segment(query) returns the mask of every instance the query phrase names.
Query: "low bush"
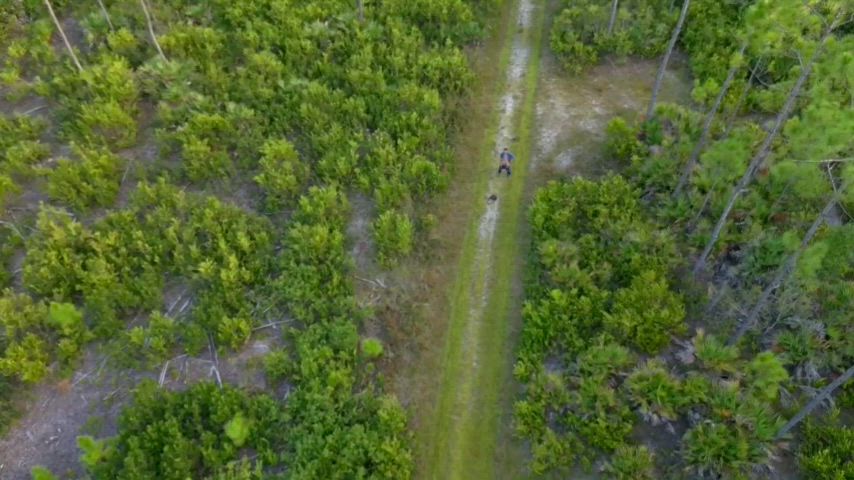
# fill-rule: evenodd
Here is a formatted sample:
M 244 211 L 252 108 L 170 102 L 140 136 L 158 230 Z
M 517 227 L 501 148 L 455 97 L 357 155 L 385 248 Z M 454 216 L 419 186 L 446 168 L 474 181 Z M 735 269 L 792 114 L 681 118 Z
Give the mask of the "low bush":
M 373 228 L 374 239 L 378 252 L 378 258 L 381 264 L 387 268 L 396 265 L 400 258 L 407 256 L 411 252 L 413 243 L 413 224 L 407 215 L 394 211 L 386 211 L 380 215 L 374 223 Z
M 620 2 L 614 22 L 613 31 L 609 32 L 608 27 L 611 20 L 611 2 L 596 0 L 562 1 L 562 8 L 558 14 L 551 30 L 550 42 L 552 49 L 570 72 L 577 73 L 584 67 L 597 63 L 600 57 L 611 54 L 615 54 L 621 57 L 632 55 L 652 57 L 664 51 L 676 18 L 676 12 L 668 8 L 668 2 L 659 0 Z
M 299 161 L 299 157 L 293 145 L 286 140 L 269 140 L 261 148 L 262 156 L 260 162 L 261 173 L 256 176 L 255 180 L 265 191 L 268 208 L 275 210 L 288 204 L 298 196 L 308 178 L 309 171 L 306 164 Z
M 818 478 L 832 480 L 847 480 L 854 477 L 854 462 L 850 454 L 854 449 L 854 430 L 848 427 L 833 425 L 829 422 L 819 423 L 807 419 L 802 430 L 803 438 L 798 449 L 798 461 L 801 468 L 811 478 Z M 831 423 L 834 417 L 830 417 Z
M 116 437 L 98 441 L 82 437 L 85 466 L 94 479 L 130 478 L 158 478 L 169 479 L 206 478 L 227 469 L 229 464 L 244 459 L 258 465 L 279 463 L 281 449 L 286 443 L 288 433 L 286 416 L 275 400 L 265 395 L 251 395 L 228 386 L 221 388 L 209 383 L 197 384 L 182 392 L 174 393 L 158 388 L 156 383 L 145 381 L 136 388 L 133 405 L 124 409 L 119 420 L 120 430 Z M 255 453 L 253 461 L 245 457 L 244 448 L 250 448 Z
M 59 201 L 78 211 L 86 211 L 94 207 L 105 207 L 110 206 L 115 202 L 119 191 L 122 172 L 122 159 L 106 150 L 75 145 L 73 149 L 75 159 L 60 159 L 55 169 L 50 172 L 48 179 L 48 192 L 51 198 Z

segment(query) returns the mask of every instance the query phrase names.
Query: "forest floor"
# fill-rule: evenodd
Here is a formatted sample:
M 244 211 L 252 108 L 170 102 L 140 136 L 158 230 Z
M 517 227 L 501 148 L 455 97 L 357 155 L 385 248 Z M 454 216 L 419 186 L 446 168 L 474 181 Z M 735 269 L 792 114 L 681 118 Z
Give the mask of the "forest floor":
M 657 67 L 657 61 L 609 60 L 575 78 L 563 71 L 548 49 L 548 33 L 555 2 L 544 0 L 519 0 L 509 3 L 484 45 L 470 53 L 477 79 L 456 140 L 457 168 L 448 193 L 434 204 L 439 225 L 419 258 L 388 275 L 369 270 L 383 278 L 381 286 L 362 284 L 361 296 L 379 307 L 376 323 L 367 327 L 390 343 L 390 354 L 384 369 L 396 394 L 412 414 L 418 479 L 527 478 L 527 447 L 512 435 L 512 406 L 520 391 L 511 374 L 521 325 L 521 311 L 529 238 L 525 212 L 535 189 L 551 179 L 579 175 L 596 177 L 610 168 L 602 160 L 606 125 L 615 115 L 637 115 L 647 103 Z M 662 100 L 688 102 L 691 84 L 684 59 L 677 55 L 672 61 L 662 92 Z M 496 176 L 498 151 L 507 145 L 516 156 L 512 177 Z M 493 203 L 486 200 L 492 193 L 498 197 Z

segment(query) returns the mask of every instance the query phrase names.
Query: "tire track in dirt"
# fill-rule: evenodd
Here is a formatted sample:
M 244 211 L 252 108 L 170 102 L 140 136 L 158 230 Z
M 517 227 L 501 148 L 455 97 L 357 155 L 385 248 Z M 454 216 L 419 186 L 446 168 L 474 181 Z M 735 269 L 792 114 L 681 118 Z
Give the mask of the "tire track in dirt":
M 480 188 L 475 188 L 473 201 L 486 204 L 465 240 L 456 281 L 451 292 L 452 304 L 436 421 L 433 429 L 427 478 L 444 479 L 496 478 L 495 461 L 503 403 L 499 399 L 507 375 L 507 339 L 512 278 L 516 275 L 515 263 L 521 251 L 516 243 L 519 229 L 519 204 L 522 200 L 530 146 L 530 129 L 532 121 L 533 99 L 542 34 L 542 0 L 519 0 L 516 6 L 515 28 L 512 33 L 503 92 L 499 100 L 497 126 L 483 162 L 484 179 Z M 506 145 L 517 155 L 513 177 L 500 177 L 495 173 L 498 152 Z M 486 202 L 486 195 L 497 194 L 497 201 Z

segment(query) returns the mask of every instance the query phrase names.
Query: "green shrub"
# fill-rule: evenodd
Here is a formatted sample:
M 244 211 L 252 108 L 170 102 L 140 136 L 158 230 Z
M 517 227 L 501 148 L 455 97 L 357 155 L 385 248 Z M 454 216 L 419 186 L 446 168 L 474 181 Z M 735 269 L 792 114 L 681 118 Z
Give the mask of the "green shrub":
M 708 416 L 700 423 L 685 434 L 682 441 L 682 455 L 687 465 L 696 473 L 710 475 L 721 475 L 725 477 L 741 478 L 772 461 L 774 457 L 774 437 L 784 423 L 764 400 L 758 399 L 742 391 L 748 388 L 749 384 L 718 383 L 710 389 L 705 403 L 708 410 Z
M 286 205 L 300 193 L 308 177 L 309 171 L 308 166 L 300 161 L 297 153 L 292 144 L 285 140 L 270 140 L 261 147 L 262 158 L 260 162 L 261 172 L 254 179 L 264 190 L 266 195 L 268 208 L 276 210 Z
M 718 473 L 738 478 L 741 471 L 749 466 L 750 444 L 748 440 L 742 436 L 739 430 L 720 424 L 706 421 L 687 431 L 682 441 L 683 457 L 688 465 L 692 467 L 700 474 Z
M 268 379 L 272 383 L 284 380 L 292 375 L 294 368 L 294 363 L 288 351 L 284 349 L 278 349 L 267 354 L 264 358 L 264 371 Z
M 846 426 L 836 426 L 829 424 L 820 424 L 808 419 L 804 424 L 802 429 L 803 439 L 799 446 L 798 453 L 798 462 L 801 469 L 809 478 L 836 480 L 848 480 L 854 477 L 854 460 L 850 454 L 854 449 L 854 430 Z
M 14 376 L 27 383 L 34 383 L 39 381 L 47 375 L 49 362 L 48 345 L 43 339 L 32 333 L 26 333 L 21 340 L 7 345 L 3 356 L 0 360 L 0 374 L 8 376 Z
M 33 166 L 46 159 L 50 156 L 50 150 L 48 146 L 37 141 L 27 140 L 23 140 L 8 147 L 5 153 L 5 163 L 0 163 L 4 171 L 12 174 L 16 174 L 24 176 L 31 176 Z
M 106 455 L 105 442 L 96 440 L 92 437 L 87 435 L 77 436 L 77 444 L 82 453 L 80 458 L 83 465 L 90 469 L 92 469 L 99 465 L 104 459 Z
M 698 330 L 693 342 L 696 357 L 703 368 L 717 374 L 733 374 L 737 372 L 739 368 L 739 353 L 737 347 L 724 345 L 722 342 L 712 335 L 706 335 L 703 330 Z
M 0 208 L 3 208 L 8 198 L 20 191 L 20 188 L 16 184 L 13 179 L 8 176 L 4 174 L 0 174 Z
M 350 212 L 350 206 L 345 195 L 339 188 L 333 186 L 313 187 L 298 200 L 298 208 L 293 217 L 293 221 L 307 225 L 324 224 L 339 228 L 343 228 L 346 224 L 347 219 Z
M 48 180 L 48 192 L 51 198 L 63 202 L 78 211 L 86 211 L 90 208 L 111 206 L 116 200 L 120 186 L 122 160 L 117 156 L 105 150 L 85 147 L 75 145 L 73 149 L 76 160 L 60 159 L 57 166 L 50 174 Z
M 242 412 L 237 412 L 234 417 L 225 424 L 225 432 L 229 439 L 233 442 L 236 447 L 242 447 L 246 442 L 251 432 L 251 422 L 244 416 Z
M 384 351 L 383 345 L 381 341 L 375 338 L 366 338 L 362 340 L 362 352 L 366 358 L 371 360 L 379 358 L 383 355 Z
M 623 446 L 618 448 L 610 458 L 605 467 L 605 472 L 609 473 L 609 477 L 619 480 L 651 480 L 655 479 L 654 456 L 646 446 Z
M 192 136 L 188 136 L 184 141 L 182 147 L 183 165 L 190 180 L 198 182 L 224 178 L 227 177 L 232 167 L 231 160 L 226 152 L 211 147 L 209 140 Z
M 252 449 L 257 455 L 257 461 L 269 464 L 275 463 L 287 437 L 284 413 L 275 400 L 265 395 L 252 395 L 225 385 L 220 389 L 215 384 L 199 383 L 182 392 L 173 393 L 159 388 L 154 382 L 145 381 L 138 386 L 134 395 L 134 402 L 121 412 L 119 434 L 105 443 L 110 447 L 99 451 L 98 462 L 83 461 L 93 479 L 132 478 L 206 478 L 240 458 L 240 447 Z
M 114 100 L 105 100 L 82 105 L 78 116 L 74 123 L 75 132 L 84 143 L 95 145 L 102 145 L 114 149 L 125 149 L 134 145 L 137 137 L 137 123 L 133 116 L 124 107 Z
M 126 27 L 122 27 L 115 30 L 109 31 L 106 35 L 106 41 L 108 49 L 113 53 L 127 59 L 133 65 L 138 65 L 142 63 L 144 59 L 144 45 L 138 37 Z
M 178 342 L 178 326 L 175 320 L 159 312 L 152 312 L 148 319 L 148 326 L 135 326 L 126 332 L 126 341 L 127 347 L 124 353 L 143 358 L 148 365 L 155 365 L 168 359 Z
M 233 349 L 236 350 L 243 346 L 248 341 L 252 331 L 252 321 L 248 318 L 239 316 L 233 317 L 226 316 L 218 319 L 217 324 L 217 338 Z
M 32 468 L 31 472 L 32 480 L 59 480 L 51 471 L 44 467 L 37 466 Z
M 777 356 L 767 351 L 758 353 L 746 366 L 745 371 L 745 380 L 750 394 L 763 401 L 773 401 L 777 399 L 781 383 L 788 380 L 789 376 L 781 360 Z
M 675 12 L 669 10 L 667 2 L 656 1 L 650 2 L 621 2 L 613 33 L 609 35 L 607 29 L 610 19 L 610 3 L 594 0 L 565 0 L 552 28 L 550 42 L 552 48 L 570 72 L 577 73 L 585 66 L 596 63 L 601 56 L 614 53 L 620 56 L 639 55 L 646 57 L 655 56 L 664 50 L 675 20 Z
M 680 381 L 667 371 L 663 362 L 657 359 L 651 359 L 646 364 L 635 369 L 628 377 L 625 384 L 628 390 L 629 396 L 633 403 L 637 405 L 641 413 L 655 424 L 662 420 L 669 421 L 677 421 L 681 407 L 685 404 L 686 397 L 683 393 Z
M 393 267 L 403 257 L 407 256 L 411 252 L 413 243 L 413 226 L 409 217 L 401 213 L 389 210 L 381 214 L 375 221 L 373 225 L 373 233 L 380 263 L 387 268 Z
M 686 328 L 684 323 L 685 309 L 681 298 L 669 288 L 667 281 L 654 271 L 646 271 L 634 278 L 629 288 L 617 290 L 611 313 L 606 313 L 603 322 L 604 327 L 622 341 L 632 344 L 642 351 L 653 354 L 658 352 L 670 343 L 671 336 L 685 334 Z
M 607 151 L 610 156 L 623 162 L 628 165 L 634 156 L 642 154 L 643 144 L 637 140 L 637 136 L 635 131 L 622 117 L 616 117 L 609 122 L 605 132 L 607 136 L 606 145 Z

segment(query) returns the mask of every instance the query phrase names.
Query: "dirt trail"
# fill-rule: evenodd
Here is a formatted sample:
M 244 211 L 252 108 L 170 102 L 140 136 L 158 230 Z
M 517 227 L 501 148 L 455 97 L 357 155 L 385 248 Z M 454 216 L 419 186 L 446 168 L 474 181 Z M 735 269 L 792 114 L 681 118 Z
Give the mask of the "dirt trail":
M 517 398 L 518 387 L 511 378 L 516 339 L 521 323 L 522 280 L 528 244 L 524 213 L 531 193 L 549 179 L 574 175 L 597 176 L 609 167 L 601 161 L 606 123 L 617 114 L 635 114 L 646 106 L 658 61 L 629 60 L 620 62 L 610 60 L 575 78 L 563 72 L 547 48 L 547 34 L 554 2 L 547 0 L 520 0 L 515 4 L 514 25 L 505 39 L 504 84 L 498 95 L 495 124 L 487 128 L 489 136 L 480 165 L 482 178 L 468 189 L 469 200 L 480 205 L 462 245 L 456 277 L 449 294 L 450 309 L 441 367 L 441 379 L 429 423 L 416 431 L 421 447 L 419 477 L 434 479 L 526 478 L 526 446 L 512 438 L 512 402 Z M 663 87 L 662 101 L 687 100 L 691 88 L 683 58 L 674 57 Z M 498 151 L 507 145 L 518 157 L 511 178 L 496 176 Z M 497 194 L 497 202 L 485 201 L 490 194 Z
M 496 450 L 502 418 L 502 389 L 507 379 L 506 359 L 513 358 L 508 339 L 511 298 L 519 297 L 512 292 L 519 265 L 518 245 L 519 220 L 530 153 L 530 130 L 543 28 L 543 0 L 518 0 L 512 20 L 515 27 L 509 30 L 507 50 L 502 65 L 505 70 L 505 80 L 496 110 L 497 121 L 489 130 L 488 145 L 483 150 L 480 173 L 482 179 L 471 191 L 471 203 L 483 205 L 464 240 L 456 279 L 452 286 L 450 314 L 442 368 L 442 378 L 433 425 L 426 427 L 427 459 L 422 459 L 422 476 L 427 478 L 450 479 L 499 478 L 496 468 Z M 506 145 L 516 156 L 512 177 L 497 176 L 497 154 Z M 496 201 L 487 201 L 487 196 L 497 195 Z

